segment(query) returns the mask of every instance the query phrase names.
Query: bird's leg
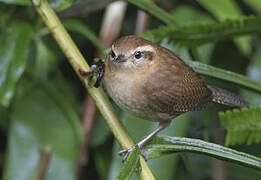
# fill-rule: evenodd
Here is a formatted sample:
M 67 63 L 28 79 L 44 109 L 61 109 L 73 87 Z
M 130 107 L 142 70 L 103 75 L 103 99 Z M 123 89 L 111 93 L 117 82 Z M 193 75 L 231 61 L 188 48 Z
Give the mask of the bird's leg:
M 134 148 L 136 146 L 137 146 L 139 150 L 139 152 L 141 148 L 150 140 L 157 134 L 164 129 L 170 124 L 170 121 L 165 122 L 159 123 L 158 127 L 155 129 L 148 135 L 142 140 L 135 145 L 135 146 L 127 148 L 117 153 L 120 155 L 121 155 L 125 154 L 124 155 L 122 162 L 125 162 L 129 154 Z M 147 161 L 147 159 L 144 154 L 141 153 L 143 152 L 140 152 L 142 156 L 143 156 L 146 161 Z
M 101 60 L 103 59 L 99 59 L 98 62 L 97 62 L 92 65 L 91 64 L 90 70 L 89 72 L 81 71 L 83 70 L 79 69 L 79 73 L 83 76 L 90 77 L 92 80 L 92 77 L 96 74 L 98 74 L 98 76 L 94 85 L 94 87 L 98 88 L 100 85 L 102 79 L 104 75 L 105 69 L 105 65 L 103 61 Z

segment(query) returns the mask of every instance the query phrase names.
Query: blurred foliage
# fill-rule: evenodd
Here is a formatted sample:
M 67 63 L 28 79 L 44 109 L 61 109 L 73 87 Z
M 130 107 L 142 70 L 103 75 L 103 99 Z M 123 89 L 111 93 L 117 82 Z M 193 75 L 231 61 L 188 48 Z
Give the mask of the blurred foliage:
M 64 99 L 62 93 L 49 84 L 39 85 L 34 85 L 25 79 L 19 83 L 21 88 L 17 95 L 13 105 L 13 109 L 10 115 L 10 122 L 8 142 L 8 154 L 6 159 L 7 163 L 4 173 L 4 179 L 16 179 L 18 176 L 20 180 L 25 180 L 32 179 L 36 174 L 40 158 L 40 152 L 46 148 L 51 148 L 51 162 L 49 165 L 49 169 L 46 174 L 46 179 L 75 179 L 76 175 L 75 163 L 77 162 L 77 156 L 83 140 L 82 131 L 77 114 L 71 103 L 66 99 Z
M 211 143 L 196 139 L 185 138 L 173 137 L 161 135 L 162 136 L 157 136 L 155 137 L 145 146 L 143 151 L 148 158 L 154 158 L 161 157 L 162 155 L 180 151 L 197 152 L 202 154 L 206 154 L 217 158 L 220 159 L 233 162 L 234 161 L 239 164 L 241 164 L 247 167 L 251 167 L 255 168 L 260 171 L 261 167 L 261 159 L 257 157 L 246 154 L 247 153 L 238 152 L 232 149 L 226 148 L 226 147 Z
M 25 68 L 30 42 L 32 38 L 32 30 L 29 25 L 25 23 L 11 22 L 6 25 L 1 35 L 0 40 L 3 44 L 5 48 L 1 48 L 0 55 L 0 59 L 1 63 L 0 70 L 1 81 L 0 86 L 0 101 L 2 105 L 7 106 L 10 104 L 11 99 L 14 95 L 15 87 L 17 82 L 21 76 Z
M 155 30 L 152 30 L 145 33 L 144 36 L 155 39 L 161 39 L 165 37 L 169 37 L 171 42 L 179 43 L 179 44 L 190 47 L 197 46 L 210 42 L 214 42 L 220 40 L 230 38 L 236 36 L 254 33 L 260 33 L 261 26 L 260 25 L 261 19 L 258 15 L 257 17 L 250 16 L 248 17 L 243 17 L 233 20 L 226 20 L 219 22 L 202 22 L 186 25 L 182 27 L 168 26 L 163 26 Z
M 226 144 L 227 146 L 232 145 L 248 143 L 246 144 L 250 145 L 253 143 L 260 143 L 261 139 L 261 117 L 260 119 L 261 108 L 259 107 L 252 107 L 248 109 L 246 108 L 242 108 L 241 111 L 237 109 L 235 109 L 232 111 L 229 110 L 224 113 L 225 112 L 221 112 L 220 111 L 219 116 L 221 120 L 221 125 L 225 128 L 227 129 Z
M 200 4 L 208 10 L 219 20 L 231 19 L 235 19 L 240 18 L 243 14 L 241 10 L 235 0 L 221 0 L 217 3 L 211 3 L 210 1 L 206 0 L 197 0 Z M 243 52 L 247 54 L 250 53 L 251 49 L 251 47 L 250 43 L 251 39 L 250 38 L 245 36 L 246 37 L 241 37 L 234 39 L 236 43 L 236 44 L 240 49 Z
M 51 150 L 51 159 L 45 176 L 46 180 L 104 179 L 120 179 L 131 176 L 131 179 L 138 179 L 138 175 L 131 175 L 134 171 L 139 172 L 139 166 L 136 150 L 129 158 L 127 163 L 123 165 L 117 153 L 120 149 L 101 115 L 97 114 L 91 141 L 88 164 L 84 168 L 84 174 L 78 174 L 78 157 L 83 144 L 84 134 L 81 124 L 84 100 L 86 93 L 55 41 L 32 6 L 30 0 L 0 0 L 0 135 L 0 175 L 5 180 L 20 180 L 35 179 L 39 168 L 42 151 L 47 148 Z M 154 4 L 147 0 L 129 0 L 128 8 L 120 35 L 133 34 L 136 21 L 137 8 L 143 9 L 151 14 L 148 29 L 144 34 L 147 38 L 170 49 L 188 62 L 191 67 L 204 76 L 205 80 L 210 83 L 239 93 L 253 105 L 260 105 L 261 69 L 261 56 L 260 23 L 261 3 L 257 0 L 220 0 L 215 2 L 208 0 L 187 0 L 181 1 L 159 0 Z M 237 151 L 241 151 L 261 157 L 260 146 L 260 107 L 253 107 L 249 109 L 233 110 L 221 105 L 215 105 L 202 113 L 193 112 L 185 114 L 173 120 L 171 126 L 161 133 L 173 136 L 207 139 L 213 143 L 217 137 L 224 140 L 223 131 L 226 131 L 226 145 L 232 145 Z M 60 15 L 66 28 L 89 63 L 96 57 L 96 50 L 105 55 L 105 50 L 98 36 L 106 6 L 111 0 L 51 0 L 50 4 Z M 213 179 L 217 170 L 212 164 L 212 158 L 195 154 L 173 153 L 155 159 L 147 161 L 157 179 L 171 180 L 176 179 Z M 137 142 L 156 127 L 155 123 L 145 121 L 131 115 L 115 106 L 116 110 L 132 138 Z M 227 179 L 261 179 L 260 172 L 227 162 Z M 63 9 L 77 11 L 77 6 L 80 12 L 70 17 L 63 16 Z M 222 127 L 217 120 L 219 112 L 220 122 Z M 84 7 L 90 8 L 85 11 Z

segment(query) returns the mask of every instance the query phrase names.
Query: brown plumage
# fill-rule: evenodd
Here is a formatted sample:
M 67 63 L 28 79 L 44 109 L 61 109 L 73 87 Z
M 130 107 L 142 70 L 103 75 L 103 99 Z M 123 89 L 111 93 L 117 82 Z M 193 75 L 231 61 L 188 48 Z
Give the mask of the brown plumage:
M 198 111 L 207 107 L 213 102 L 239 107 L 249 105 L 241 97 L 222 89 L 211 86 L 207 86 L 198 74 L 191 69 L 188 65 L 176 55 L 169 50 L 137 36 L 125 36 L 116 41 L 112 46 L 112 51 L 106 56 L 104 81 L 105 87 L 108 93 L 117 104 L 124 109 L 134 114 L 147 120 L 160 122 L 159 127 L 137 145 L 141 146 L 155 134 L 166 127 L 173 118 L 183 113 L 190 111 Z

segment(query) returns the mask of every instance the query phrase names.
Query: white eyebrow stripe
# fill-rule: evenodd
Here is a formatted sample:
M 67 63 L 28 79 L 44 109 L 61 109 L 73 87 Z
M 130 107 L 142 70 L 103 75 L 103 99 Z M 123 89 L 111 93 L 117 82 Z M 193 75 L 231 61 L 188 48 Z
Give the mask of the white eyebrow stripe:
M 132 53 L 134 53 L 136 51 L 154 51 L 154 48 L 150 45 L 144 45 L 146 46 L 141 46 L 135 49 Z
M 114 52 L 114 44 L 112 44 L 111 48 Z

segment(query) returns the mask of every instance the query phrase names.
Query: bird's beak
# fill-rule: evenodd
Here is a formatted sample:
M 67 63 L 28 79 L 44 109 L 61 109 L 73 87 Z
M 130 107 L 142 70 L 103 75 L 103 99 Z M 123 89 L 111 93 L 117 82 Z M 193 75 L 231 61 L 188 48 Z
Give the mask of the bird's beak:
M 115 62 L 119 63 L 124 62 L 126 62 L 126 57 L 125 59 L 124 55 L 119 55 L 115 58 Z

